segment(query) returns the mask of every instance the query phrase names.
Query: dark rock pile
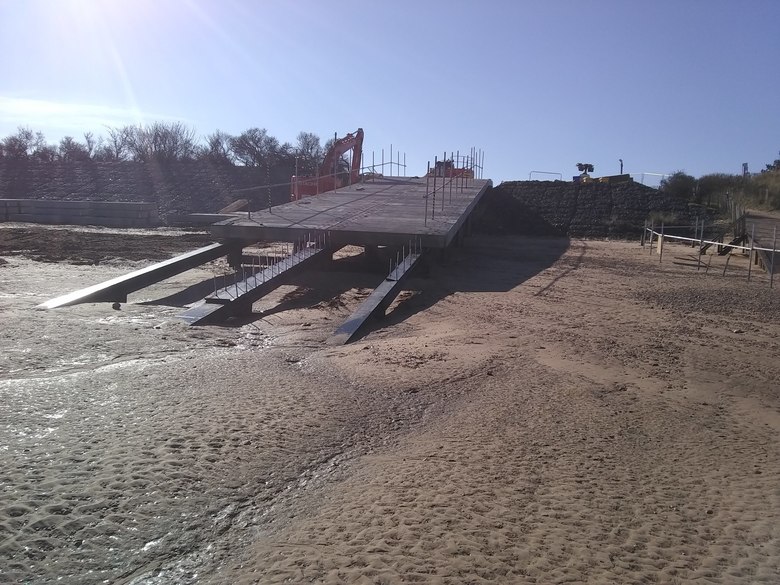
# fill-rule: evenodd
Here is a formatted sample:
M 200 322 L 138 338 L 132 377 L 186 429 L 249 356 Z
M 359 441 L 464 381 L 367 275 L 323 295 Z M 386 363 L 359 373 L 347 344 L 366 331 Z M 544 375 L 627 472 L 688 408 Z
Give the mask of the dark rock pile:
M 614 184 L 592 183 L 583 184 L 559 181 L 517 181 L 502 183 L 486 195 L 485 210 L 480 223 L 480 230 L 490 233 L 509 233 L 535 235 L 565 235 L 579 237 L 639 237 L 645 220 L 654 220 L 656 224 L 692 224 L 696 215 L 703 212 L 690 210 L 687 202 L 641 184 L 633 182 Z
M 267 206 L 269 197 L 266 184 L 282 184 L 270 190 L 273 205 L 289 201 L 289 182 L 292 170 L 272 167 L 269 177 L 265 168 L 216 165 L 203 162 L 188 162 L 163 164 L 126 162 L 104 163 L 91 161 L 75 163 L 39 163 L 27 161 L 16 162 L 0 161 L 0 198 L 67 200 L 152 202 L 157 204 L 161 218 L 171 215 L 198 212 L 215 212 L 237 199 L 248 199 L 253 210 Z

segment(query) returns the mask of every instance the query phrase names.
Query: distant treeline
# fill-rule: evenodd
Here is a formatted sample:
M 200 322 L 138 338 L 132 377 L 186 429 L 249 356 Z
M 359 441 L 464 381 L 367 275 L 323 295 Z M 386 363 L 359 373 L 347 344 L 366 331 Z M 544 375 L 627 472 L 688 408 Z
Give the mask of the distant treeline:
M 765 165 L 765 169 L 758 173 L 744 175 L 736 175 L 719 173 L 704 175 L 698 178 L 679 170 L 661 181 L 660 190 L 693 203 L 710 206 L 718 206 L 728 197 L 749 208 L 780 209 L 780 158 L 771 163 Z
M 57 144 L 48 143 L 43 134 L 26 127 L 19 127 L 16 133 L 0 140 L 0 161 L 63 162 L 116 162 L 127 161 L 143 163 L 154 162 L 162 163 L 203 161 L 221 165 L 270 167 L 298 167 L 299 174 L 314 174 L 333 139 L 322 146 L 318 135 L 308 132 L 300 132 L 294 145 L 288 142 L 281 142 L 262 128 L 251 128 L 235 136 L 218 130 L 200 139 L 195 129 L 178 122 L 155 122 L 148 125 L 133 125 L 107 128 L 105 135 L 96 135 L 91 132 L 84 133 L 82 140 L 67 135 Z

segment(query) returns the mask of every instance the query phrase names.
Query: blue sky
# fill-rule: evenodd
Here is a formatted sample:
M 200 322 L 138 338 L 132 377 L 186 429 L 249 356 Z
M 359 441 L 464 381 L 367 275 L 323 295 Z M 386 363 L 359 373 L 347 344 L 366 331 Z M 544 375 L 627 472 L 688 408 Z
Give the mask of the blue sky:
M 160 120 L 183 121 L 204 135 L 218 129 L 235 134 L 253 126 L 264 128 L 282 141 L 294 142 L 299 130 L 315 132 L 324 139 L 364 127 L 366 157 L 392 145 L 406 154 L 409 174 L 421 174 L 433 156 L 477 146 L 485 152 L 485 176 L 497 180 L 527 179 L 532 170 L 577 175 L 576 162 L 593 162 L 596 176 L 617 173 L 621 157 L 628 173 L 666 173 L 681 169 L 696 176 L 712 172 L 740 172 L 743 161 L 755 172 L 776 158 L 780 149 L 780 34 L 780 0 L 653 0 L 423 1 L 289 0 L 0 0 L 0 137 L 13 133 L 20 124 L 42 131 L 50 142 L 111 126 Z

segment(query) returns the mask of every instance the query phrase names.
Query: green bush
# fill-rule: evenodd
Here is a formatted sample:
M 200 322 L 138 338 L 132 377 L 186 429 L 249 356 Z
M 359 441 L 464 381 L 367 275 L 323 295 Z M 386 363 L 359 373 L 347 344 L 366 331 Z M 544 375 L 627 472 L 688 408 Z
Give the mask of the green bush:
M 766 171 L 751 177 L 751 189 L 750 198 L 752 206 L 770 209 L 780 209 L 780 171 L 774 171 L 768 172 Z
M 722 206 L 728 198 L 738 202 L 741 206 L 760 209 L 780 209 L 780 170 L 778 171 L 765 171 L 748 177 L 720 173 L 704 175 L 697 179 L 679 170 L 662 181 L 660 189 L 670 195 L 684 199 L 695 205 L 710 207 Z
M 720 173 L 705 175 L 700 177 L 697 183 L 695 201 L 697 203 L 707 205 L 716 205 L 723 200 L 723 196 L 729 194 L 733 195 L 739 193 L 744 189 L 745 183 L 743 177 L 736 175 L 732 175 Z
M 678 171 L 662 179 L 659 190 L 669 195 L 689 201 L 694 199 L 696 184 L 696 178 L 687 174 L 683 171 Z

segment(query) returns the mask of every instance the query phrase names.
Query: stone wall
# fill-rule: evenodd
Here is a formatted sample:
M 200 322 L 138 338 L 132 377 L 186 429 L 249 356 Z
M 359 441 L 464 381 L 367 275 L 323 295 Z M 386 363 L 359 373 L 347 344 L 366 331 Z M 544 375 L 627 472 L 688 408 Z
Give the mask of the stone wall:
M 0 199 L 0 221 L 40 223 L 47 224 L 92 225 L 115 227 L 139 228 L 156 226 L 160 223 L 156 205 L 151 203 L 89 201 L 57 201 L 37 199 Z
M 265 168 L 218 165 L 201 162 L 158 164 L 150 164 L 126 162 L 102 163 L 90 161 L 75 163 L 39 163 L 27 161 L 14 162 L 0 161 L 0 199 L 31 199 L 53 201 L 85 201 L 140 202 L 154 204 L 163 222 L 169 214 L 206 213 L 215 212 L 237 199 L 247 199 L 254 210 L 267 206 L 269 197 L 267 184 L 282 184 L 270 191 L 273 204 L 289 201 L 289 180 L 294 170 L 283 168 L 271 169 L 270 178 Z
M 566 235 L 578 237 L 638 237 L 641 233 L 645 220 L 655 219 L 657 224 L 662 220 L 669 224 L 692 224 L 694 215 L 701 214 L 702 210 L 690 210 L 687 201 L 669 196 L 655 189 L 633 182 L 615 184 L 591 183 L 583 184 L 559 181 L 518 181 L 502 183 L 486 195 L 485 208 L 480 226 L 483 231 L 498 233 L 512 233 L 536 235 Z

